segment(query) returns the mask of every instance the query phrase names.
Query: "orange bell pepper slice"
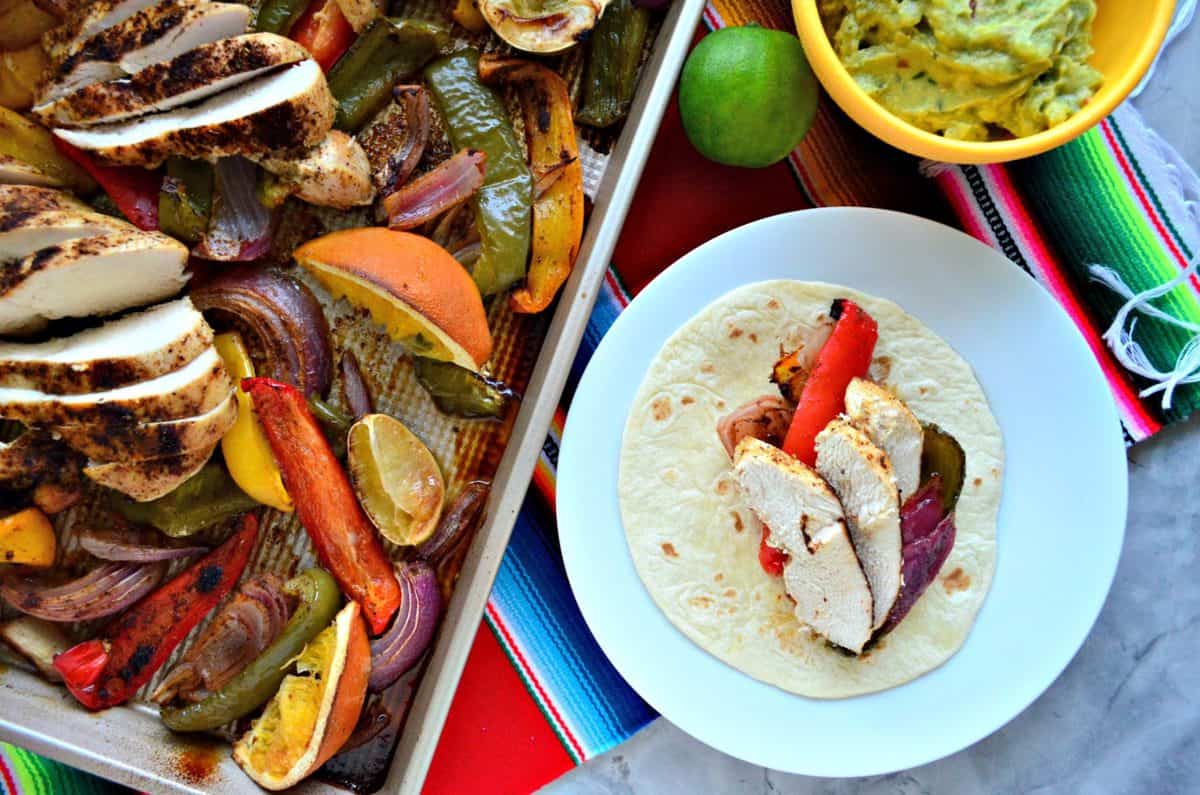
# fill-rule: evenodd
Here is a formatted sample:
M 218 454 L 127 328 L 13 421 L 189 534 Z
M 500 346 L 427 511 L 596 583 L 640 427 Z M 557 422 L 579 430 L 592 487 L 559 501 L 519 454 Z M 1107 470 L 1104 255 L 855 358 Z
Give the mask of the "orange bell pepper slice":
M 290 38 L 305 47 L 326 73 L 337 62 L 355 40 L 356 34 L 353 28 L 342 12 L 335 0 L 314 0 L 297 21 L 290 32 Z
M 531 261 L 524 285 L 510 295 L 510 306 L 517 313 L 537 313 L 547 308 L 569 276 L 579 252 L 584 222 L 584 200 L 582 170 L 567 83 L 548 67 L 527 61 L 485 55 L 480 59 L 479 70 L 483 82 L 517 82 L 528 141 L 530 166 L 535 180 Z

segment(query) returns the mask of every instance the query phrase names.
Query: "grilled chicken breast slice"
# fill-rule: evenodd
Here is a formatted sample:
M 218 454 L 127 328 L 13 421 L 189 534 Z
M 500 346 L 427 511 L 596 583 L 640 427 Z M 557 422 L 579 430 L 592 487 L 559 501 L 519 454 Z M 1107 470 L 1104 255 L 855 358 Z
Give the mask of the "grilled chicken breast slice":
M 49 188 L 30 186 L 0 185 L 0 263 L 11 262 L 41 250 L 75 239 L 122 231 L 137 232 L 136 228 L 124 220 L 102 214 L 64 192 Z
M 57 99 L 34 107 L 32 111 L 50 126 L 79 127 L 116 122 L 196 102 L 264 75 L 271 70 L 309 58 L 307 50 L 290 39 L 270 33 L 254 33 L 203 44 L 165 61 L 151 65 L 123 79 L 87 85 Z
M 71 240 L 39 250 L 17 261 L 0 266 L 0 334 L 28 333 L 44 326 L 47 320 L 68 317 L 104 316 L 129 308 L 158 302 L 177 294 L 186 284 L 187 248 L 166 235 L 135 230 L 130 232 L 120 231 Z
M 143 10 L 91 38 L 62 62 L 38 99 L 38 105 L 54 102 L 86 86 L 131 75 L 149 66 L 172 58 L 198 46 L 245 33 L 250 20 L 250 8 L 242 4 L 210 2 L 203 0 L 173 0 Z
M 213 345 L 212 330 L 188 298 L 181 298 L 72 335 L 34 344 L 0 343 L 0 387 L 34 389 L 53 394 L 79 394 L 107 390 L 158 377 L 179 369 Z
M 63 23 L 42 35 L 42 45 L 54 65 L 60 64 L 90 38 L 147 8 L 158 4 L 164 0 L 93 0 L 84 7 L 64 18 Z
M 213 409 L 194 417 L 158 422 L 130 422 L 118 420 L 52 426 L 51 430 L 69 447 L 95 461 L 132 461 L 160 458 L 212 446 L 219 442 L 232 426 L 237 418 L 238 406 L 235 396 L 231 394 Z
M 874 444 L 886 453 L 898 489 L 900 504 L 915 492 L 919 484 L 924 433 L 921 423 L 906 405 L 885 388 L 867 379 L 854 378 L 845 392 L 846 413 L 851 422 L 865 432 Z
M 835 419 L 816 437 L 817 471 L 830 485 L 841 501 L 854 547 L 861 562 L 873 595 L 873 630 L 883 624 L 896 600 L 901 586 L 901 532 L 899 516 L 899 496 L 886 453 L 870 441 L 868 435 L 845 419 Z
M 337 0 L 337 6 L 356 33 L 362 33 L 369 24 L 384 13 L 386 6 L 385 0 Z
M 334 102 L 320 66 L 312 59 L 303 61 L 210 98 L 195 106 L 183 107 L 144 118 L 81 130 L 55 130 L 58 136 L 72 145 L 95 153 L 109 162 L 155 167 L 170 156 L 208 159 L 233 155 L 260 156 L 274 151 L 310 147 L 320 142 L 333 126 Z
M 214 446 L 206 449 L 163 458 L 142 461 L 102 463 L 88 466 L 83 469 L 83 474 L 95 483 L 120 492 L 139 502 L 150 501 L 166 495 L 197 473 L 207 462 L 215 450 Z
M 838 646 L 859 654 L 873 633 L 873 597 L 848 532 L 841 503 L 824 479 L 804 464 L 771 445 L 749 436 L 739 443 L 735 452 L 734 474 L 742 494 L 754 514 L 771 529 L 769 543 L 790 555 L 783 572 L 785 590 L 794 600 L 797 619 Z
M 232 392 L 233 386 L 215 349 L 210 348 L 182 368 L 164 376 L 111 390 L 78 395 L 55 395 L 37 390 L 0 388 L 0 417 L 17 420 L 29 425 L 46 426 L 85 423 L 117 423 L 128 424 L 140 421 L 156 422 L 197 416 L 214 408 L 227 399 Z
M 375 199 L 375 188 L 371 178 L 370 164 L 363 148 L 354 138 L 341 131 L 331 130 L 318 145 L 301 157 L 265 157 L 259 161 L 263 168 L 279 177 L 284 184 L 294 188 L 296 196 L 313 205 L 343 209 L 370 204 Z

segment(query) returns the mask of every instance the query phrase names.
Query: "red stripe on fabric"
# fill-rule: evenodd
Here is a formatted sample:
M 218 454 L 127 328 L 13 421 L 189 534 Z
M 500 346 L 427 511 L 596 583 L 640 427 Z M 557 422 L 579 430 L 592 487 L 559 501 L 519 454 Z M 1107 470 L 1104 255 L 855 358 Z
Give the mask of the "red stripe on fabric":
M 12 774 L 3 758 L 0 758 L 0 775 L 3 779 L 7 792 L 14 795 L 18 792 L 15 780 L 13 779 Z
M 507 626 L 490 602 L 487 605 L 487 611 L 496 626 L 500 631 L 509 649 L 516 659 L 529 682 L 534 688 L 542 703 L 549 711 L 553 719 L 561 730 L 562 734 L 580 759 L 588 758 L 578 741 L 567 726 L 561 715 L 544 689 L 509 632 Z
M 983 222 L 975 211 L 977 207 L 973 201 L 966 187 L 955 173 L 948 171 L 937 178 L 959 221 L 967 233 L 984 243 L 991 246 L 995 242 L 991 231 Z
M 552 467 L 549 462 L 540 458 L 533 475 L 533 483 L 545 500 L 552 512 L 556 510 L 556 478 Z
M 460 795 L 464 793 L 494 793 L 498 795 L 526 795 L 573 768 L 573 761 L 524 684 L 495 636 L 482 621 L 454 698 L 423 791 L 427 795 Z
M 605 274 L 605 281 L 622 310 L 628 305 L 628 300 L 615 276 L 611 270 L 607 270 Z
M 1121 169 L 1159 236 L 1169 249 L 1181 268 L 1186 268 L 1188 264 L 1186 257 L 1168 232 L 1156 209 L 1150 201 L 1111 129 L 1109 122 L 1106 120 L 1101 123 L 1101 130 Z M 1200 280 L 1193 274 L 1190 281 L 1200 290 Z
M 1128 381 L 1126 372 L 1117 361 L 1102 337 L 1103 333 L 1071 287 L 1065 271 L 1047 244 L 1006 169 L 1001 166 L 985 167 L 988 178 L 996 185 L 995 199 L 1003 204 L 1013 229 L 1022 239 L 1022 247 L 1029 256 L 1029 264 L 1038 270 L 1046 287 L 1063 307 L 1079 330 L 1101 366 L 1118 402 L 1126 406 L 1129 417 L 1148 437 L 1163 427 L 1147 410 L 1137 393 L 1137 389 Z

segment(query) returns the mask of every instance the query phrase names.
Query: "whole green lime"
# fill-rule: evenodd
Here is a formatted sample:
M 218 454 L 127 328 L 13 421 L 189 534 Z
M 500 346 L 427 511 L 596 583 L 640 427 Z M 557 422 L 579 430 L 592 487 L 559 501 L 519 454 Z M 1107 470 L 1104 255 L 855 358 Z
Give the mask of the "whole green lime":
M 759 168 L 781 161 L 799 144 L 814 120 L 818 99 L 818 86 L 798 38 L 786 32 L 749 25 L 721 29 L 706 36 L 694 49 L 683 67 L 679 87 L 679 103 L 685 134 L 700 153 L 712 161 L 728 165 Z

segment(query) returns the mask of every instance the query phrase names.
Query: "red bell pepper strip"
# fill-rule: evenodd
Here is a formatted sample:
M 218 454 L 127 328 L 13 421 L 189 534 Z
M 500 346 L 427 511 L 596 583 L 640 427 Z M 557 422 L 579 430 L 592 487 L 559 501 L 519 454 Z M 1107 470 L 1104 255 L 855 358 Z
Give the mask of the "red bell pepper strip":
M 781 577 L 785 566 L 791 556 L 766 542 L 770 534 L 770 529 L 763 525 L 758 558 L 761 567 L 769 576 Z
M 260 377 L 242 380 L 241 387 L 251 398 L 281 473 L 286 490 L 294 497 L 296 514 L 311 539 L 323 566 L 331 572 L 344 593 L 360 605 L 373 634 L 379 634 L 387 628 L 400 604 L 401 594 L 392 565 L 376 535 L 376 531 L 357 500 L 347 476 L 310 411 L 304 394 L 293 386 Z
M 90 154 L 54 136 L 53 142 L 60 151 L 88 173 L 114 202 L 126 218 L 141 230 L 154 231 L 159 230 L 158 213 L 159 199 L 163 176 L 158 172 L 132 166 L 113 166 L 101 165 Z
M 313 0 L 290 31 L 290 38 L 305 47 L 326 73 L 339 60 L 356 38 L 356 34 L 335 0 Z
M 833 302 L 831 313 L 836 322 L 831 335 L 819 352 L 810 374 L 804 386 L 782 449 L 809 466 L 816 466 L 815 439 L 828 423 L 845 410 L 845 390 L 854 377 L 866 377 L 878 336 L 877 323 L 862 308 L 847 299 L 838 299 Z
M 125 703 L 145 684 L 166 661 L 178 645 L 216 606 L 239 580 L 254 548 L 258 526 L 256 518 L 247 513 L 238 532 L 159 589 L 145 597 L 107 626 L 100 638 L 83 642 L 56 656 L 52 664 L 62 675 L 66 686 L 82 705 L 95 711 Z

